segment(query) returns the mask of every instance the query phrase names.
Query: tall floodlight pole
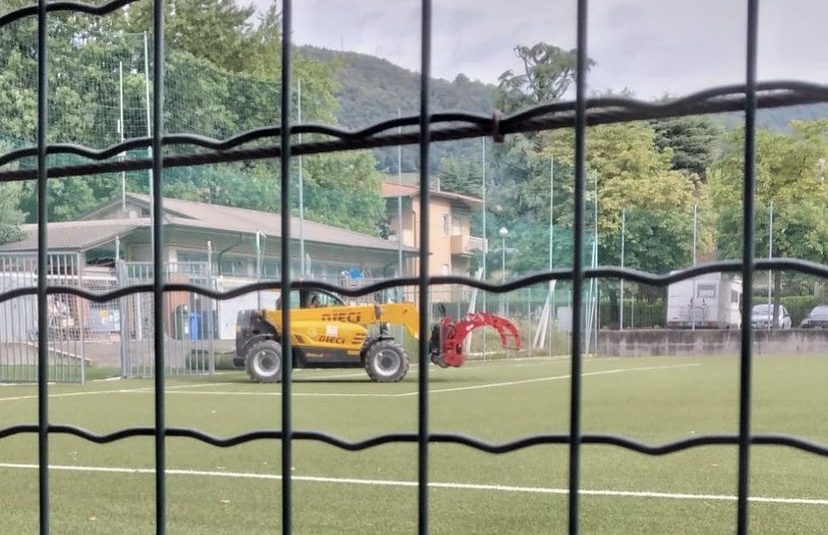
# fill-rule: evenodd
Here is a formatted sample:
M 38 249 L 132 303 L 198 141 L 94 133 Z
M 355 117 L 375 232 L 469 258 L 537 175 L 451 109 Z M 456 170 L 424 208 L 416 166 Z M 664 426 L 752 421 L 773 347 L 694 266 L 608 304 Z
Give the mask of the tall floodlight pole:
M 261 279 L 262 263 L 262 246 L 261 242 L 262 238 L 262 232 L 257 228 L 255 237 L 256 255 L 256 280 L 258 283 Z M 257 291 L 257 308 L 260 309 L 262 308 L 261 297 L 261 291 Z
M 402 145 L 398 145 L 397 158 L 398 158 L 397 167 L 398 195 L 398 217 L 397 221 L 398 227 L 398 276 L 403 278 L 404 274 L 403 255 L 402 251 L 403 243 L 403 232 L 402 209 L 403 196 L 402 187 Z M 401 108 L 398 108 L 398 118 L 401 118 Z M 398 134 L 402 133 L 401 124 L 398 128 Z
M 506 237 L 508 234 L 508 230 L 504 227 L 499 228 L 499 234 L 501 238 L 501 253 L 502 258 L 501 267 L 501 284 L 505 283 L 505 279 L 506 249 Z M 501 314 L 504 314 L 505 307 L 503 303 L 505 302 L 505 298 L 503 294 L 501 294 Z
M 584 349 L 584 354 L 589 354 L 590 350 L 590 345 L 594 332 L 595 350 L 597 355 L 598 314 L 597 279 L 590 277 L 588 292 L 588 305 L 585 305 L 584 320 L 585 325 L 584 338 L 585 342 Z M 598 235 L 598 176 L 590 172 L 587 176 L 592 178 L 594 182 L 593 195 L 594 195 L 593 204 L 593 238 L 591 268 L 597 267 Z
M 485 281 L 486 244 L 485 223 L 485 169 L 486 163 L 485 142 L 485 138 L 481 138 L 481 169 L 483 208 L 483 263 L 481 268 L 479 268 L 475 274 L 475 279 Z M 477 302 L 479 293 L 479 289 L 473 289 L 470 294 L 468 310 L 469 315 L 477 311 Z M 464 344 L 464 351 L 468 352 L 472 342 L 472 333 L 469 333 Z M 486 357 L 486 351 L 485 336 L 482 336 L 482 353 L 484 360 Z M 486 312 L 486 295 L 484 291 L 483 296 L 483 303 L 482 310 Z
M 549 266 L 548 266 L 550 273 L 554 268 L 554 175 L 554 156 L 550 156 L 550 180 L 549 231 Z M 552 280 L 549 283 L 548 310 L 546 318 L 551 330 L 553 325 L 554 311 L 554 292 L 556 281 Z M 552 335 L 550 329 L 550 356 L 552 353 Z
M 148 46 L 148 36 L 146 30 L 143 34 L 144 44 L 144 74 L 145 88 L 146 110 L 146 125 L 147 137 L 151 139 L 152 135 L 152 118 L 151 109 L 150 90 Z M 150 200 L 154 196 L 153 186 L 153 173 L 152 168 L 148 168 L 148 188 Z M 154 203 L 150 202 L 150 212 L 151 222 L 153 222 L 155 217 L 155 210 Z M 152 159 L 152 150 L 151 145 L 147 145 L 148 158 Z
M 483 241 L 482 248 L 482 266 L 480 272 L 481 280 L 485 282 L 487 279 L 487 260 L 488 246 L 487 223 L 487 195 L 486 172 L 487 163 L 486 156 L 486 138 L 481 136 L 481 184 L 482 206 L 482 237 Z M 484 313 L 488 311 L 487 304 L 487 298 L 488 292 L 482 292 L 482 310 Z M 486 341 L 486 335 L 481 335 L 483 360 L 485 360 L 487 348 Z
M 697 262 L 697 217 L 698 205 L 693 205 L 693 226 L 692 261 L 694 267 Z M 696 279 L 693 277 L 691 284 L 691 299 L 690 304 L 691 330 L 695 330 L 696 306 L 695 302 L 696 298 Z
M 553 262 L 554 256 L 553 252 L 554 240 L 553 214 L 554 200 L 554 157 L 550 157 L 550 192 L 549 219 L 550 217 L 549 226 L 549 246 L 548 265 L 549 271 L 553 271 Z M 553 292 L 553 284 L 551 280 L 549 290 Z
M 591 267 L 597 267 L 598 263 L 598 197 L 599 193 L 598 188 L 598 175 L 594 176 L 594 200 L 593 204 L 594 238 L 593 246 Z M 592 296 L 593 316 L 594 350 L 596 356 L 598 352 L 599 308 L 598 279 L 592 278 L 590 284 L 594 290 Z M 587 350 L 590 344 L 587 343 Z
M 625 262 L 625 241 L 626 213 L 625 209 L 622 209 L 621 220 L 621 238 L 620 261 L 620 266 L 623 270 Z M 620 281 L 620 303 L 619 326 L 619 331 L 624 329 L 624 281 L 623 277 Z
M 501 283 L 505 283 L 505 259 L 506 255 L 505 240 L 508 234 L 508 230 L 503 226 L 499 231 L 502 241 L 502 262 L 501 279 Z
M 770 312 L 771 322 L 768 322 L 768 328 L 771 329 L 771 324 L 776 322 L 776 312 L 772 305 L 772 270 L 768 270 L 768 311 Z M 769 204 L 769 231 L 768 254 L 769 260 L 773 257 L 773 201 L 771 200 Z
M 300 271 L 303 278 L 307 275 L 306 271 L 304 233 L 304 208 L 303 175 L 303 169 L 302 154 L 297 155 L 298 167 L 298 174 L 299 190 L 298 194 L 299 202 L 299 227 L 300 249 Z M 297 80 L 297 124 L 301 125 L 302 121 L 301 90 L 301 80 Z M 298 136 L 298 144 L 302 142 L 301 132 Z
M 119 140 L 122 144 L 125 138 L 124 132 L 125 130 L 124 121 L 124 92 L 123 69 L 123 62 L 119 62 L 119 117 L 118 128 Z M 121 171 L 121 190 L 122 212 L 122 217 L 126 217 L 126 171 Z M 124 157 L 124 153 L 120 153 L 120 160 L 123 161 Z
M 481 140 L 481 171 L 482 193 L 483 208 L 482 215 L 483 252 L 482 265 L 482 280 L 486 281 L 486 268 L 488 247 L 487 228 L 487 223 L 486 219 L 487 211 L 486 205 L 487 201 L 486 168 L 486 139 L 484 136 Z M 486 293 L 483 294 L 483 311 L 487 312 L 486 301 Z

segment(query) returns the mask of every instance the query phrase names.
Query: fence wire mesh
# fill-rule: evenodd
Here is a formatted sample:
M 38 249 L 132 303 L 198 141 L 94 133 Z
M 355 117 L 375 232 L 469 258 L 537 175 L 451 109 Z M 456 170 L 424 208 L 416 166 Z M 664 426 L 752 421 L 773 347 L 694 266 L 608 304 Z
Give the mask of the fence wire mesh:
M 117 0 L 95 4 L 44 1 L 0 14 L 0 33 L 24 32 L 37 46 L 36 77 L 32 77 L 37 111 L 36 125 L 26 146 L 6 150 L 0 157 L 0 182 L 36 180 L 39 248 L 30 286 L 3 289 L 3 303 L 36 318 L 37 331 L 27 339 L 37 346 L 38 424 L 0 429 L 0 438 L 34 433 L 38 440 L 40 533 L 50 533 L 49 452 L 51 436 L 67 433 L 93 443 L 108 443 L 134 436 L 152 436 L 154 443 L 156 533 L 166 533 L 166 441 L 169 436 L 186 437 L 218 447 L 234 447 L 258 439 L 280 441 L 282 473 L 282 531 L 292 533 L 292 443 L 299 440 L 316 441 L 354 452 L 389 443 L 417 444 L 418 533 L 429 532 L 429 445 L 436 442 L 462 445 L 500 455 L 543 443 L 568 447 L 568 533 L 580 532 L 581 445 L 612 445 L 653 456 L 713 445 L 738 446 L 737 534 L 747 534 L 751 445 L 781 445 L 826 457 L 828 448 L 791 435 L 754 434 L 751 424 L 751 386 L 754 331 L 744 328 L 735 333 L 740 353 L 739 433 L 701 436 L 653 446 L 618 435 L 582 431 L 581 383 L 583 359 L 591 347 L 590 322 L 619 330 L 652 324 L 666 316 L 667 289 L 671 284 L 721 272 L 739 276 L 744 289 L 740 314 L 762 300 L 756 285 L 768 272 L 783 273 L 783 287 L 805 286 L 817 294 L 828 271 L 823 265 L 774 255 L 763 260 L 755 238 L 761 234 L 756 201 L 756 114 L 758 109 L 828 101 L 828 88 L 803 82 L 757 82 L 758 0 L 748 0 L 744 85 L 712 88 L 687 97 L 657 104 L 616 97 L 587 98 L 587 0 L 577 0 L 577 55 L 574 100 L 542 105 L 509 116 L 430 112 L 429 101 L 431 68 L 432 2 L 421 1 L 422 58 L 420 114 L 386 120 L 356 132 L 292 120 L 292 43 L 285 38 L 281 52 L 280 106 L 262 105 L 265 110 L 278 109 L 280 124 L 238 132 L 210 131 L 216 140 L 189 131 L 195 126 L 185 123 L 174 134 L 136 136 L 113 144 L 107 139 L 97 146 L 76 143 L 70 136 L 53 143 L 49 113 L 59 116 L 61 110 L 50 108 L 49 20 L 62 14 L 108 17 L 137 1 Z M 494 283 L 450 275 L 430 276 L 427 262 L 430 222 L 427 210 L 419 222 L 422 239 L 418 277 L 390 279 L 358 288 L 333 287 L 344 295 L 356 298 L 399 287 L 414 287 L 421 307 L 420 332 L 427 332 L 430 286 L 455 284 L 488 292 L 487 302 L 530 322 L 542 316 L 563 320 L 557 305 L 549 306 L 545 286 L 553 281 L 568 288 L 568 336 L 544 341 L 552 348 L 572 356 L 569 432 L 531 436 L 527 439 L 496 444 L 453 433 L 434 433 L 429 423 L 429 368 L 424 367 L 418 379 L 418 432 L 378 436 L 354 443 L 316 431 L 301 431 L 293 428 L 290 361 L 286 361 L 280 429 L 257 431 L 220 439 L 197 429 L 167 426 L 165 415 L 165 373 L 154 373 L 154 426 L 100 434 L 74 426 L 53 427 L 50 422 L 49 401 L 53 320 L 60 339 L 74 328 L 50 312 L 50 306 L 85 299 L 91 311 L 118 300 L 139 300 L 144 308 L 157 312 L 172 292 L 192 292 L 207 301 L 235 299 L 243 294 L 296 285 L 314 286 L 314 281 L 295 281 L 285 262 L 278 281 L 248 284 L 224 293 L 194 282 L 176 283 L 164 279 L 163 223 L 156 218 L 152 230 L 152 261 L 143 288 L 129 286 L 113 291 L 103 279 L 92 291 L 49 278 L 47 255 L 48 179 L 150 170 L 153 208 L 163 214 L 162 178 L 166 169 L 278 157 L 283 177 L 291 176 L 291 159 L 300 155 L 415 144 L 421 157 L 420 203 L 427 206 L 430 197 L 429 146 L 436 141 L 482 137 L 499 141 L 513 133 L 574 128 L 571 265 Z M 745 113 L 744 164 L 741 183 L 743 228 L 739 255 L 689 267 L 647 265 L 647 255 L 627 245 L 623 262 L 619 252 L 624 233 L 607 245 L 610 262 L 590 265 L 590 244 L 588 240 L 588 178 L 585 163 L 586 126 L 725 111 Z M 204 82 L 203 73 L 166 73 L 164 2 L 152 3 L 154 30 L 146 44 L 150 68 L 143 71 L 152 82 L 145 104 L 153 111 L 147 121 L 149 132 L 168 132 L 165 95 L 176 93 L 175 75 L 194 82 Z M 686 218 L 680 225 L 632 210 L 623 217 L 631 232 L 644 221 L 652 228 L 674 232 L 681 255 L 692 257 L 691 226 Z M 161 336 L 154 336 L 151 361 L 142 365 L 147 373 L 164 368 L 169 349 Z M 284 181 L 280 193 L 282 232 L 291 235 L 291 192 Z M 601 302 L 601 285 L 619 288 L 624 281 L 624 293 L 618 302 Z M 281 34 L 292 34 L 292 2 L 283 0 Z M 169 320 L 167 314 L 152 314 L 146 330 L 163 333 Z M 0 326 L 9 337 L 20 338 L 29 325 Z M 292 259 L 296 244 L 283 239 L 281 255 Z M 802 315 L 799 303 L 787 302 L 796 320 Z M 420 362 L 427 361 L 427 347 L 419 345 Z M 290 315 L 284 311 L 284 329 L 290 330 Z M 139 297 L 149 289 L 151 299 Z M 283 349 L 290 354 L 289 339 Z

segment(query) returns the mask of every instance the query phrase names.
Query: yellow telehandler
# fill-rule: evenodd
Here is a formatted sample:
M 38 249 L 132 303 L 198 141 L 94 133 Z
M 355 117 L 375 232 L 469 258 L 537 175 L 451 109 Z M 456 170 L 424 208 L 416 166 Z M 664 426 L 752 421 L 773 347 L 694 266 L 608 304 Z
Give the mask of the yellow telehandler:
M 292 368 L 340 368 L 363 367 L 372 380 L 378 382 L 395 382 L 403 379 L 409 370 L 409 356 L 403 345 L 390 334 L 390 325 L 402 325 L 414 339 L 419 339 L 419 313 L 412 303 L 391 303 L 356 305 L 345 304 L 338 295 L 319 289 L 297 289 L 290 292 L 291 303 L 290 320 L 293 355 Z M 244 310 L 238 313 L 236 328 L 236 353 L 233 360 L 235 365 L 246 369 L 252 380 L 259 382 L 279 382 L 282 378 L 283 365 L 282 338 L 282 301 L 280 296 L 274 309 Z M 507 347 L 508 336 L 513 339 L 514 347 L 520 349 L 520 338 L 517 328 L 506 319 L 488 313 L 472 313 L 459 322 L 455 322 L 448 316 L 444 316 L 439 324 L 433 326 L 429 343 L 430 361 L 442 367 L 460 367 L 464 362 L 462 342 L 466 335 L 477 327 L 492 326 L 500 332 L 503 345 Z

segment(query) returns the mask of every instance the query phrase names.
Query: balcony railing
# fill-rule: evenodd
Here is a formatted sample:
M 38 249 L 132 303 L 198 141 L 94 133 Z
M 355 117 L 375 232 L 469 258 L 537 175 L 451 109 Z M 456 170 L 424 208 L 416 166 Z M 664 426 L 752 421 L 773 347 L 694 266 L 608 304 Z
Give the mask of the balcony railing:
M 451 255 L 471 256 L 475 250 L 483 250 L 485 241 L 483 238 L 466 235 L 455 235 L 451 237 Z

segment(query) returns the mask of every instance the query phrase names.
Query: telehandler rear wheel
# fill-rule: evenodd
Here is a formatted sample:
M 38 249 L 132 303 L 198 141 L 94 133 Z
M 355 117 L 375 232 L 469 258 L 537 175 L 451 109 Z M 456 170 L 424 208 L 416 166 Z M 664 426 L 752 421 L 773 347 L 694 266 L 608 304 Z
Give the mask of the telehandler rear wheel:
M 265 340 L 260 342 L 253 344 L 248 351 L 246 358 L 246 368 L 252 380 L 259 382 L 269 383 L 280 382 L 282 378 L 283 363 L 282 358 L 282 347 L 280 343 L 272 340 Z
M 372 380 L 378 382 L 397 382 L 402 380 L 407 374 L 409 367 L 409 357 L 405 349 L 398 342 L 390 340 L 380 340 L 372 344 L 366 351 L 363 362 L 367 373 Z

